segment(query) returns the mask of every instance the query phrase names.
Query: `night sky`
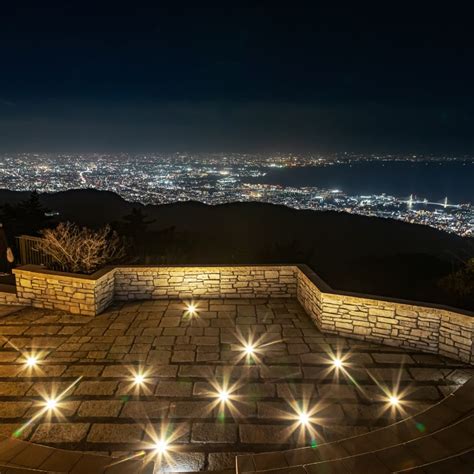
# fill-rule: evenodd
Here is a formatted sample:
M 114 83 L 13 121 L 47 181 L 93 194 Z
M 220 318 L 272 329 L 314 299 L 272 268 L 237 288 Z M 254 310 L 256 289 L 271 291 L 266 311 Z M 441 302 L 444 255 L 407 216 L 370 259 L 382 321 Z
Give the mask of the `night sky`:
M 295 151 L 339 151 L 474 154 L 474 76 L 472 16 L 456 2 L 444 3 L 442 10 L 432 4 L 404 7 L 401 2 L 379 2 L 376 8 L 298 7 L 297 2 L 286 2 L 287 8 L 266 7 L 232 8 L 224 2 L 217 8 L 139 8 L 136 2 L 116 2 L 106 7 L 17 8 L 2 7 L 0 26 L 0 151 Z

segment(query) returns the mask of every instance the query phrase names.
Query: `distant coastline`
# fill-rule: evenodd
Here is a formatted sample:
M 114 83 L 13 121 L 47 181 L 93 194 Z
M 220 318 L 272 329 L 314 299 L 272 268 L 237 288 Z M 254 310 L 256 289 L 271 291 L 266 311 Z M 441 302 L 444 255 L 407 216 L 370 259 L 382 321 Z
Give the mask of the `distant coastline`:
M 457 204 L 474 203 L 474 161 L 470 160 L 463 161 L 423 161 L 418 163 L 413 161 L 363 161 L 319 167 L 310 166 L 285 168 L 270 168 L 265 176 L 253 179 L 254 182 L 296 187 L 305 186 L 310 186 L 339 189 L 349 195 L 374 194 L 388 194 L 400 197 L 408 197 L 411 193 L 419 198 L 442 202 L 446 196 L 449 201 Z
M 128 201 L 144 204 L 163 204 L 186 201 L 196 201 L 211 205 L 253 201 L 288 206 L 296 209 L 327 210 L 402 220 L 406 222 L 427 225 L 462 236 L 474 236 L 474 160 L 466 157 L 426 157 L 382 155 L 362 155 L 346 153 L 333 155 L 253 154 L 223 153 L 210 154 L 201 153 L 143 154 L 79 154 L 29 153 L 0 155 L 0 188 L 17 191 L 59 192 L 74 189 L 94 189 L 114 192 Z

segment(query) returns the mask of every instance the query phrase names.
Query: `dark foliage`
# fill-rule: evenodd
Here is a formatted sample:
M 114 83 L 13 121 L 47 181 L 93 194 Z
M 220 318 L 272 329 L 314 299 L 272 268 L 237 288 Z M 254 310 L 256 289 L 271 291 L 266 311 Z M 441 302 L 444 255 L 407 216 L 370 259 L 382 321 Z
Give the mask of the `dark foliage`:
M 454 298 L 456 298 L 460 305 L 470 307 L 474 307 L 474 258 L 470 258 L 458 269 L 440 280 L 440 287 Z
M 307 263 L 334 289 L 460 306 L 459 297 L 452 292 L 441 291 L 438 282 L 458 265 L 461 255 L 464 260 L 474 257 L 473 241 L 427 227 L 390 220 L 332 212 L 299 211 L 281 206 L 258 203 L 235 203 L 217 206 L 209 206 L 194 202 L 179 203 L 159 206 L 144 206 L 127 202 L 114 193 L 91 190 L 80 190 L 39 196 L 42 206 L 59 211 L 62 222 L 66 220 L 97 229 L 109 222 L 114 222 L 113 228 L 137 246 L 130 254 L 131 262 L 149 264 L 273 263 Z M 0 202 L 18 203 L 29 196 L 22 193 L 0 191 Z M 473 304 L 463 303 L 464 307 L 474 308 Z
M 5 202 L 0 209 L 0 221 L 4 224 L 6 231 L 10 237 L 23 234 L 36 235 L 39 230 L 51 224 L 52 219 L 46 215 L 48 209 L 43 205 L 37 192 L 33 190 L 27 198 L 15 203 Z

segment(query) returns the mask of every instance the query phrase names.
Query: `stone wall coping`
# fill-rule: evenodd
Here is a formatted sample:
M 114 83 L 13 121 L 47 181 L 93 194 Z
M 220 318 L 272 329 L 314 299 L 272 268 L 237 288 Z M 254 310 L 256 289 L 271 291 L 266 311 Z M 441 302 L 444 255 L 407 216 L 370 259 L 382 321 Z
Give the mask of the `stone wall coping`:
M 72 281 L 78 281 L 82 282 L 87 281 L 94 282 L 98 281 L 109 274 L 110 272 L 114 270 L 114 267 L 105 267 L 89 275 L 75 273 L 65 272 L 50 270 L 38 265 L 25 265 L 13 269 L 13 273 L 16 275 L 26 274 L 43 276 L 48 275 L 57 279 L 68 279 Z
M 417 301 L 407 300 L 384 296 L 356 293 L 333 289 L 306 264 L 291 263 L 284 263 L 280 264 L 193 264 L 171 265 L 121 265 L 107 266 L 89 275 L 55 271 L 36 265 L 27 265 L 15 268 L 12 272 L 21 276 L 22 272 L 34 275 L 49 275 L 58 279 L 69 279 L 73 281 L 86 282 L 84 281 L 96 282 L 106 277 L 117 269 L 130 270 L 134 269 L 152 272 L 159 269 L 186 268 L 188 269 L 197 268 L 209 269 L 210 268 L 222 269 L 227 268 L 245 268 L 252 267 L 264 269 L 280 268 L 286 267 L 300 270 L 316 287 L 324 296 L 343 297 L 345 296 L 360 299 L 375 304 L 378 302 L 384 302 L 411 307 L 421 307 L 451 312 L 455 316 L 463 316 L 474 317 L 474 312 L 467 310 L 439 304 Z
M 293 263 L 271 264 L 261 264 L 249 263 L 247 264 L 182 264 L 142 265 L 138 265 L 134 264 L 124 265 L 126 264 L 110 266 L 105 268 L 130 269 L 139 269 L 144 270 L 149 269 L 153 272 L 153 269 L 182 268 L 219 268 L 217 269 L 226 268 L 245 268 L 252 267 L 265 269 L 266 268 L 272 269 L 273 268 L 283 268 L 281 267 L 296 268 L 302 265 Z

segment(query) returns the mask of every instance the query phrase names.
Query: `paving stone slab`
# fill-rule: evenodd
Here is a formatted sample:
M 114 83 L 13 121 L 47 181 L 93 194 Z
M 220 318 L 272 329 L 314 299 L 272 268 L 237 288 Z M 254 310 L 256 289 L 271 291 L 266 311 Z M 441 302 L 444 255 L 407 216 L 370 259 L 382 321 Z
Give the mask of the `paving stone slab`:
M 208 443 L 213 443 L 217 444 L 226 443 L 237 443 L 237 424 L 230 424 L 222 422 L 218 422 L 216 423 L 194 423 L 192 427 L 191 442 Z
M 90 426 L 88 423 L 43 423 L 38 426 L 33 435 L 31 441 L 39 443 L 67 443 L 80 442 L 85 438 Z
M 0 434 L 9 435 L 44 407 L 44 400 L 60 394 L 78 378 L 83 377 L 60 403 L 58 413 L 44 414 L 23 432 L 22 437 L 53 446 L 63 442 L 73 449 L 107 454 L 114 452 L 129 455 L 150 447 L 162 433 L 172 437 L 171 444 L 178 447 L 171 457 L 183 456 L 184 465 L 194 469 L 226 468 L 236 452 L 265 451 L 311 444 L 310 433 L 316 433 L 318 442 L 361 434 L 428 407 L 453 391 L 473 374 L 472 369 L 444 358 L 320 333 L 296 301 L 290 300 L 244 299 L 200 301 L 197 318 L 187 318 L 183 301 L 145 301 L 138 303 L 118 303 L 98 317 L 84 318 L 53 311 L 30 308 L 13 313 L 8 321 L 0 319 L 0 327 L 15 327 L 5 336 L 11 343 L 0 348 Z M 428 432 L 458 415 L 455 407 L 448 407 L 433 419 L 421 416 L 420 420 Z M 36 369 L 26 370 L 23 356 L 14 347 L 29 353 L 41 343 L 43 361 Z M 396 386 L 400 389 L 403 414 L 387 410 L 386 397 Z M 305 409 L 316 422 L 306 430 L 298 426 L 298 412 Z M 243 342 L 251 336 L 256 344 L 256 355 L 251 358 L 245 358 Z M 335 353 L 344 358 L 344 371 L 336 371 L 331 363 Z M 224 388 L 230 391 L 228 404 L 219 403 L 218 392 Z M 136 384 L 133 377 L 138 373 L 146 374 L 144 384 Z M 370 442 L 375 446 L 385 438 L 380 434 Z M 411 431 L 405 430 L 400 437 L 411 436 Z
M 86 441 L 93 443 L 106 443 L 110 444 L 115 443 L 136 443 L 142 439 L 143 435 L 143 428 L 139 425 L 134 423 L 132 424 L 119 424 L 115 423 L 103 424 L 97 423 L 92 425 Z
M 117 417 L 123 405 L 123 401 L 109 400 L 86 400 L 81 403 L 77 413 L 78 417 Z

